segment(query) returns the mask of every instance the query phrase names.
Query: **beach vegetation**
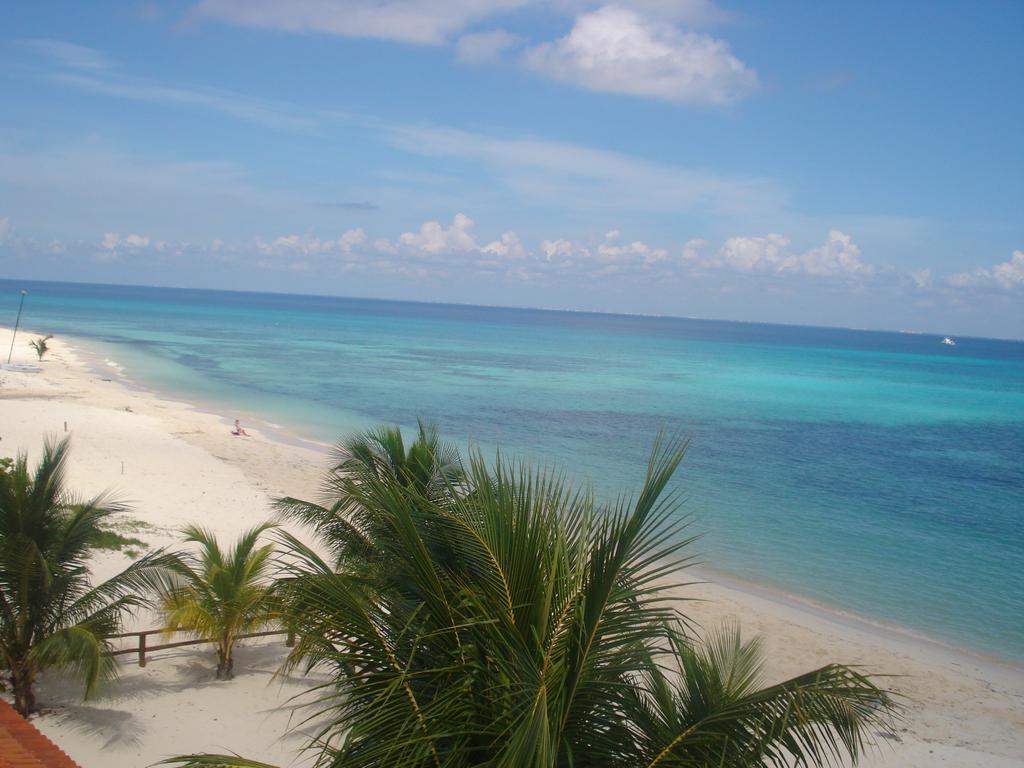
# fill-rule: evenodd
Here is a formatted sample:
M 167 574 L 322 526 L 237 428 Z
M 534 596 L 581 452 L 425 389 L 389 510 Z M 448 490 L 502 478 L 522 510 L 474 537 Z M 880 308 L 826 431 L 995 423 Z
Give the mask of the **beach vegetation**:
M 183 530 L 185 541 L 196 544 L 198 552 L 182 552 L 177 555 L 177 561 L 157 586 L 161 614 L 169 632 L 183 630 L 198 638 L 211 639 L 217 652 L 216 679 L 225 680 L 233 678 L 234 646 L 240 635 L 255 632 L 274 622 L 277 615 L 274 585 L 270 579 L 273 551 L 273 543 L 259 544 L 260 536 L 274 525 L 265 523 L 249 529 L 227 550 L 223 549 L 212 532 L 200 526 L 189 526 Z
M 30 346 L 35 350 L 38 360 L 42 361 L 44 356 L 49 350 L 49 346 L 47 342 L 54 336 L 48 334 L 47 336 L 34 339 L 29 342 Z
M 103 550 L 121 552 L 130 558 L 136 558 L 149 549 L 149 545 L 143 540 L 130 534 L 153 531 L 153 526 L 143 521 L 131 518 L 120 517 L 98 528 L 92 542 L 93 547 Z
M 135 537 L 126 536 L 111 528 L 99 528 L 91 543 L 94 548 L 104 550 L 122 552 L 129 557 L 136 557 L 146 550 L 148 545 L 142 540 Z
M 676 594 L 693 544 L 670 482 L 686 450 L 683 442 L 658 440 L 638 495 L 604 504 L 587 487 L 575 488 L 562 475 L 498 457 L 490 464 L 477 452 L 463 469 L 449 448 L 423 427 L 412 450 L 399 452 L 396 432 L 377 430 L 343 445 L 319 503 L 283 500 L 283 512 L 310 525 L 321 541 L 313 548 L 285 531 L 283 595 L 299 637 L 288 666 L 329 671 L 331 680 L 310 692 L 321 729 L 311 741 L 319 766 L 627 766 L 631 767 L 817 765 L 857 759 L 896 709 L 890 696 L 857 669 L 831 664 L 771 685 L 764 686 L 759 641 L 744 639 L 735 625 L 701 635 L 688 621 Z M 227 755 L 199 755 L 167 761 L 181 766 L 246 766 L 254 763 Z
M 35 683 L 40 672 L 53 668 L 72 672 L 83 681 L 86 698 L 94 694 L 101 680 L 115 673 L 108 638 L 120 631 L 125 615 L 144 604 L 150 579 L 160 574 L 172 560 L 160 550 L 139 559 L 122 572 L 96 586 L 90 582 L 88 564 L 102 525 L 127 508 L 104 494 L 82 501 L 65 484 L 69 445 L 68 439 L 45 441 L 39 465 L 30 470 L 26 455 L 21 454 L 0 473 L 0 664 L 8 676 L 16 710 L 26 717 L 36 710 Z

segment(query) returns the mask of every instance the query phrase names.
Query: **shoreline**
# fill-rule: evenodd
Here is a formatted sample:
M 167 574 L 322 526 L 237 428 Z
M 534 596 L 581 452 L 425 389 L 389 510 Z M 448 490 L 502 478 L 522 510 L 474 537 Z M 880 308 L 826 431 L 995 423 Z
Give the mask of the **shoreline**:
M 315 497 L 330 445 L 308 440 L 269 422 L 245 421 L 251 439 L 230 437 L 230 418 L 217 412 L 219 404 L 190 401 L 147 388 L 108 363 L 105 355 L 91 355 L 89 342 L 69 337 L 52 341 L 53 351 L 42 363 L 42 373 L 0 371 L 0 455 L 11 455 L 23 448 L 36 457 L 43 434 L 69 420 L 75 439 L 70 486 L 88 495 L 113 486 L 136 501 L 135 516 L 154 526 L 155 545 L 174 539 L 169 531 L 176 525 L 206 515 L 217 535 L 233 536 L 268 512 L 269 499 L 280 494 Z M 1024 666 L 925 637 L 775 589 L 737 579 L 704 565 L 686 569 L 682 579 L 692 583 L 678 594 L 694 599 L 682 609 L 701 626 L 710 627 L 731 616 L 740 617 L 746 634 L 763 634 L 769 661 L 768 676 L 781 678 L 832 661 L 864 665 L 874 672 L 896 675 L 892 688 L 908 702 L 907 720 L 897 734 L 883 735 L 879 741 L 893 745 L 862 765 L 1024 766 Z M 55 697 L 62 714 L 39 717 L 37 724 L 84 765 L 105 744 L 74 721 L 91 707 Z M 98 556 L 95 571 L 98 575 L 126 564 L 123 554 Z M 28 346 L 16 351 L 14 362 L 30 362 Z M 0 328 L 0 348 L 10 344 L 10 329 Z M 215 747 L 188 743 L 188 751 Z M 192 658 L 185 651 L 168 658 Z M 125 674 L 134 681 L 143 670 Z M 27 340 L 33 332 L 19 328 Z
M 96 375 L 109 374 L 111 370 L 117 373 L 109 379 L 135 392 L 161 400 L 179 404 L 199 414 L 218 416 L 229 430 L 234 419 L 219 414 L 228 403 L 211 399 L 184 397 L 155 385 L 143 383 L 129 376 L 121 363 L 108 357 L 99 345 L 116 347 L 116 343 L 96 341 L 92 339 L 68 335 L 64 337 L 73 347 L 81 363 Z M 325 461 L 334 444 L 296 433 L 285 426 L 271 422 L 247 412 L 243 409 L 231 413 L 240 418 L 271 440 L 283 446 L 295 447 L 322 453 Z M 0 333 L 10 330 L 0 325 Z
M 901 645 L 922 644 L 935 653 L 968 658 L 977 663 L 1024 676 L 1024 660 L 968 647 L 949 640 L 933 636 L 924 631 L 876 617 L 867 616 L 813 596 L 790 591 L 781 585 L 764 584 L 735 575 L 727 570 L 703 562 L 686 569 L 687 573 L 699 580 L 801 612 L 810 613 L 822 619 L 861 633 L 882 635 Z M 116 347 L 115 343 L 97 341 L 83 337 L 65 336 L 81 362 L 96 375 L 115 373 L 110 379 L 140 394 L 181 405 L 195 412 L 220 418 L 226 429 L 231 427 L 232 419 L 218 414 L 229 404 L 211 399 L 187 398 L 154 385 L 139 382 L 126 373 L 123 364 L 109 357 L 103 348 Z M 287 426 L 275 424 L 243 410 L 234 413 L 263 436 L 283 447 L 293 447 L 320 453 L 325 462 L 334 444 L 297 433 Z M 0 325 L 0 332 L 11 330 Z
M 938 656 L 945 656 L 952 660 L 968 660 L 980 666 L 988 666 L 1004 674 L 1019 675 L 1024 683 L 1024 662 L 970 648 L 940 639 L 906 626 L 864 616 L 831 604 L 771 586 L 740 578 L 711 566 L 699 565 L 686 569 L 692 575 L 704 575 L 705 583 L 776 605 L 780 608 L 812 616 L 855 633 L 875 637 L 893 645 L 918 650 L 924 649 Z

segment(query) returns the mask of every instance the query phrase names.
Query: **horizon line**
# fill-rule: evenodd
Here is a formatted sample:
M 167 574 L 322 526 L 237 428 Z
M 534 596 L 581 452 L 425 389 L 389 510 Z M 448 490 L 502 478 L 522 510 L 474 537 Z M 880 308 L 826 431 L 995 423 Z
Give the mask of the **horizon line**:
M 644 318 L 651 318 L 728 323 L 740 325 L 759 325 L 796 328 L 849 331 L 853 332 L 944 337 L 950 334 L 943 332 L 909 329 L 871 328 L 809 323 L 790 323 L 761 320 L 748 320 L 655 313 L 627 312 L 592 309 L 540 306 L 528 306 L 504 304 L 483 304 L 468 302 L 392 298 L 377 296 L 363 296 L 282 291 L 221 288 L 204 288 L 180 285 L 157 285 L 142 283 L 113 283 L 0 277 L 1 282 L 16 283 L 20 280 L 27 283 L 111 287 L 148 288 L 162 290 L 186 290 L 213 293 L 219 292 L 223 293 L 356 300 L 484 309 L 497 309 Z M 1024 337 L 1002 337 L 956 334 L 959 338 L 1016 343 L 1024 343 Z

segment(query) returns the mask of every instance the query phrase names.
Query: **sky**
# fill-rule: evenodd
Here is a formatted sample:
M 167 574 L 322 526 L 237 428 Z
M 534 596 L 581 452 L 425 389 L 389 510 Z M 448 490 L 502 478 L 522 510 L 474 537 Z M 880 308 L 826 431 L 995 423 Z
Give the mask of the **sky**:
M 290 0 L 177 0 L 173 2 L 39 2 L 6 2 L 0 10 L 0 277 L 254 290 L 638 313 L 1024 338 L 1024 4 L 1018 2 L 712 2 L 708 0 Z

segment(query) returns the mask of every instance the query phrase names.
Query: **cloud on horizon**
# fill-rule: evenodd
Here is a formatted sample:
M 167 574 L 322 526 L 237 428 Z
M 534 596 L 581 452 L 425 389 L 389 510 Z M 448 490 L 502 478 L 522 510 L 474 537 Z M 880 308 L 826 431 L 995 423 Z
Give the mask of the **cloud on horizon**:
M 987 290 L 996 289 L 1010 291 L 1020 290 L 1024 289 L 1024 250 L 1017 249 L 1013 253 L 1010 260 L 996 264 L 989 268 L 981 268 L 969 273 L 959 273 L 949 276 L 945 281 L 954 288 L 979 289 Z
M 851 236 L 838 230 L 831 230 L 824 245 L 796 254 L 789 248 L 790 240 L 778 233 L 760 237 L 733 237 L 728 239 L 715 257 L 703 261 L 697 260 L 703 268 L 719 268 L 726 267 L 745 273 L 759 272 L 780 274 L 799 273 L 815 276 L 871 277 L 876 271 L 876 267 L 861 260 L 861 249 L 853 243 Z
M 617 228 L 589 238 L 548 237 L 527 244 L 513 229 L 491 238 L 479 236 L 474 220 L 459 212 L 448 223 L 432 220 L 388 238 L 355 226 L 325 239 L 311 233 L 242 240 L 165 241 L 139 231 L 107 231 L 98 240 L 40 241 L 18 235 L 8 217 L 0 217 L 0 262 L 8 275 L 30 278 L 106 282 L 138 281 L 140 275 L 190 275 L 202 285 L 206 275 L 221 275 L 210 287 L 243 286 L 248 288 L 354 295 L 370 295 L 481 302 L 474 286 L 488 285 L 508 302 L 531 306 L 551 305 L 539 297 L 560 297 L 561 308 L 715 316 L 728 302 L 733 314 L 754 296 L 775 296 L 777 313 L 747 319 L 793 322 L 786 309 L 815 299 L 824 303 L 817 322 L 845 324 L 845 308 L 855 303 L 886 309 L 886 317 L 901 317 L 905 327 L 925 325 L 939 332 L 967 332 L 957 322 L 974 324 L 973 333 L 982 333 L 989 311 L 996 305 L 1008 307 L 1006 334 L 1024 337 L 1024 316 L 1011 307 L 1024 307 L 1024 250 L 1015 250 L 1009 260 L 972 272 L 933 278 L 931 270 L 906 271 L 865 260 L 850 234 L 833 229 L 819 246 L 796 250 L 784 235 L 733 236 L 716 245 L 696 238 L 679 245 L 660 245 L 625 237 Z M 632 302 L 612 305 L 593 303 L 596 296 L 614 297 L 628 286 Z M 573 299 L 566 302 L 564 288 L 571 287 Z M 387 294 L 371 286 L 389 285 Z
M 0 217 L 0 245 L 9 255 L 57 254 L 62 258 L 77 258 L 89 252 L 97 262 L 210 254 L 234 263 L 268 269 L 296 269 L 296 261 L 304 262 L 301 268 L 344 268 L 445 279 L 463 270 L 505 274 L 508 278 L 528 280 L 569 278 L 594 281 L 615 275 L 654 280 L 705 280 L 728 275 L 777 280 L 800 277 L 862 286 L 879 278 L 928 292 L 998 288 L 1004 291 L 1024 292 L 1024 250 L 1015 250 L 1010 260 L 970 273 L 958 273 L 936 281 L 929 270 L 905 272 L 890 266 L 866 262 L 850 234 L 833 229 L 822 244 L 802 251 L 794 250 L 789 239 L 779 234 L 729 237 L 715 250 L 704 240 L 692 239 L 679 246 L 657 246 L 641 240 L 626 240 L 618 229 L 610 229 L 601 236 L 583 240 L 558 237 L 540 239 L 534 247 L 527 246 L 514 230 L 506 230 L 494 239 L 480 239 L 473 218 L 458 212 L 448 225 L 432 219 L 394 237 L 371 236 L 361 227 L 346 229 L 335 238 L 323 238 L 307 233 L 231 242 L 218 238 L 205 241 L 168 241 L 137 232 L 107 232 L 97 241 L 41 242 L 17 236 L 9 217 Z

